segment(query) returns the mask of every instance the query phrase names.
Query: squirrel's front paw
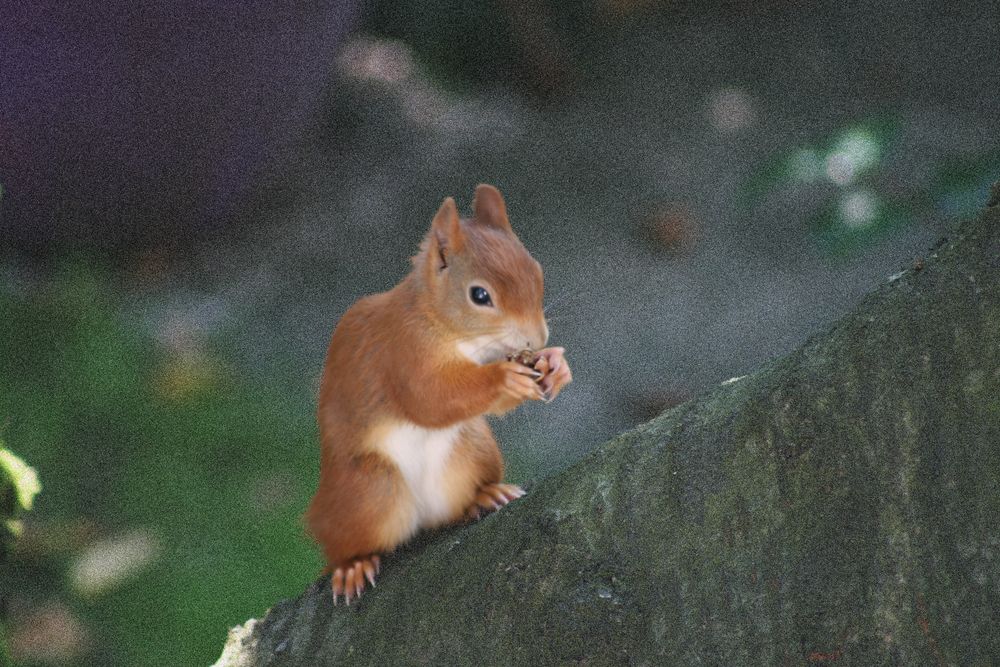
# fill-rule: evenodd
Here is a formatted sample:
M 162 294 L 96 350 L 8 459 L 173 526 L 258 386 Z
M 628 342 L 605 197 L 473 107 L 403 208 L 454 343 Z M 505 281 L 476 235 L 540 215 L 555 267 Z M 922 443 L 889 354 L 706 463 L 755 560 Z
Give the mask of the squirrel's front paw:
M 480 488 L 473 503 L 466 512 L 466 519 L 475 520 L 480 518 L 487 513 L 497 510 L 514 500 L 523 496 L 526 492 L 518 486 L 511 484 L 496 483 L 486 485 Z
M 544 400 L 543 390 L 539 385 L 537 381 L 543 377 L 543 372 L 513 361 L 499 363 L 503 376 L 501 390 L 503 395 L 518 402 L 525 400 Z
M 542 378 L 537 382 L 545 393 L 544 401 L 548 402 L 554 399 L 564 386 L 572 382 L 572 375 L 569 365 L 564 356 L 565 348 L 559 347 L 541 349 L 537 354 L 537 359 L 534 365 L 535 369 L 543 374 Z

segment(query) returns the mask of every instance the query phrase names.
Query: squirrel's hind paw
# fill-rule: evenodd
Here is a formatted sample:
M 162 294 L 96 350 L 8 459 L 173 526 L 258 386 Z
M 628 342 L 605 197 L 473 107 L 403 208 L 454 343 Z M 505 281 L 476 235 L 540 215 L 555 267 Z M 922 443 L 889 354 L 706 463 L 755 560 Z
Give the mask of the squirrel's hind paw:
M 466 519 L 471 520 L 476 520 L 488 513 L 499 509 L 514 500 L 523 496 L 526 492 L 517 485 L 497 483 L 498 484 L 489 484 L 481 487 L 473 503 L 466 512 Z
M 343 595 L 346 603 L 350 604 L 352 598 L 359 598 L 365 588 L 366 580 L 375 588 L 375 576 L 380 570 L 380 559 L 378 555 L 372 555 L 368 557 L 356 559 L 334 569 L 331 578 L 331 584 L 333 599 L 335 606 L 339 595 Z

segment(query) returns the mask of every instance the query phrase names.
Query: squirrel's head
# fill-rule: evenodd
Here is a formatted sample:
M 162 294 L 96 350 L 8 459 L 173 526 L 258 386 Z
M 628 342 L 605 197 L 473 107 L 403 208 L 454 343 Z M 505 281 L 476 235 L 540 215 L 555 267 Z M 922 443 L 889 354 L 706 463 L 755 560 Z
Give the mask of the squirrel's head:
M 460 351 L 477 362 L 488 363 L 525 348 L 541 349 L 549 336 L 543 310 L 543 276 L 541 266 L 530 255 L 511 228 L 502 196 L 494 186 L 480 185 L 476 188 L 472 218 L 461 220 L 453 198 L 446 198 L 434 218 L 430 230 L 414 260 L 415 271 L 425 287 L 420 294 L 428 301 L 424 304 L 437 321 L 455 335 Z

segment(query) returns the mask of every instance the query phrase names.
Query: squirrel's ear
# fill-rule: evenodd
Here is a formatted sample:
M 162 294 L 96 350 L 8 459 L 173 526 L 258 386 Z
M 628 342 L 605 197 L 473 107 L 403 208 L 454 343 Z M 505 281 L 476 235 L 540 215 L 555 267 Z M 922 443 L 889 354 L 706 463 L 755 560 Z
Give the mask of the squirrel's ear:
M 431 256 L 431 261 L 435 263 L 439 270 L 447 267 L 450 255 L 461 251 L 464 244 L 464 240 L 457 208 L 453 197 L 446 197 L 442 203 L 432 222 L 430 245 L 429 251 Z
M 501 194 L 495 187 L 487 184 L 479 184 L 476 189 L 473 204 L 473 219 L 480 223 L 495 227 L 504 231 L 511 231 L 505 203 Z

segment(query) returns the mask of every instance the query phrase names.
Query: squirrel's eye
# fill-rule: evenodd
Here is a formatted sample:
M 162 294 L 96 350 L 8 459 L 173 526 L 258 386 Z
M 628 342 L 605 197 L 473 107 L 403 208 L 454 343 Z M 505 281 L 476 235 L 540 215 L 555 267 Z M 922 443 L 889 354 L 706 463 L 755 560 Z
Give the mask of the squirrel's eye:
M 493 304 L 489 292 L 484 288 L 480 286 L 473 286 L 470 290 L 470 297 L 475 304 L 483 306 L 492 306 Z

